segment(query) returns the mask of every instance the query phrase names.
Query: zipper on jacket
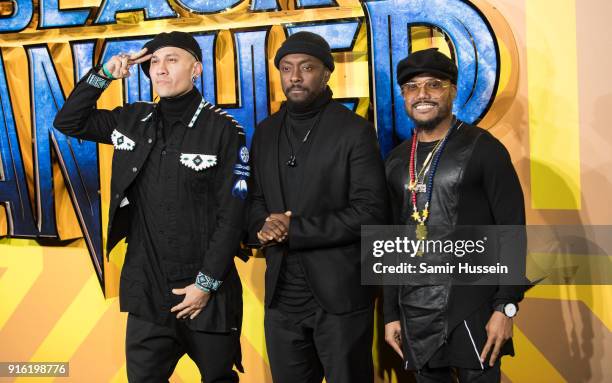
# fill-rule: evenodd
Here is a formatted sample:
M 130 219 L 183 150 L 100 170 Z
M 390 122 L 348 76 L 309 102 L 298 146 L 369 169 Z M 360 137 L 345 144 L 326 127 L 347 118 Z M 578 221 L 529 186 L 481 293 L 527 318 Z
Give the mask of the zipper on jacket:
M 444 311 L 442 314 L 444 318 L 443 344 L 447 344 L 448 342 L 448 328 L 449 326 L 448 321 L 449 323 L 448 309 L 449 299 L 451 291 L 452 285 L 452 281 L 449 280 L 447 283 L 447 289 L 446 287 L 447 294 L 445 298 Z
M 398 306 L 400 310 L 400 324 L 402 336 L 403 335 L 401 348 L 403 352 L 408 352 L 408 347 L 404 347 L 405 341 L 406 343 L 408 339 L 405 322 L 404 320 L 405 316 L 404 310 L 401 303 L 401 295 L 403 286 L 399 286 L 397 297 L 398 301 Z M 408 370 L 409 363 L 407 359 L 407 355 L 403 357 L 404 366 L 404 370 Z
M 467 322 L 468 321 L 464 320 L 464 324 L 473 347 L 476 355 L 476 357 L 480 365 L 482 370 L 484 370 L 484 366 L 480 358 L 480 356 L 479 354 L 470 330 L 467 324 Z

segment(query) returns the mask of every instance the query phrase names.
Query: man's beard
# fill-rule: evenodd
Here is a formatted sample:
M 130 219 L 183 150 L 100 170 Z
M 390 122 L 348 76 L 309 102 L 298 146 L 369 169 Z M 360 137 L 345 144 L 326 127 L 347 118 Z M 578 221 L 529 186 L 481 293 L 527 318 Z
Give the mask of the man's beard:
M 286 96 L 289 102 L 293 103 L 295 106 L 303 108 L 308 106 L 313 103 L 316 98 L 321 94 L 322 90 L 318 90 L 318 91 L 310 89 L 309 90 L 308 97 L 302 100 L 293 100 L 290 98 Z M 306 89 L 304 88 L 299 86 L 297 87 L 291 87 L 287 89 L 287 95 L 293 88 Z
M 415 121 L 415 124 L 418 129 L 424 131 L 431 131 L 435 129 L 440 123 L 448 117 L 448 113 L 444 115 L 439 115 L 427 121 Z
M 416 128 L 422 131 L 431 131 L 435 129 L 441 122 L 448 118 L 451 114 L 451 107 L 447 107 L 440 110 L 436 117 L 426 121 L 420 121 L 413 118 L 411 119 L 414 121 Z

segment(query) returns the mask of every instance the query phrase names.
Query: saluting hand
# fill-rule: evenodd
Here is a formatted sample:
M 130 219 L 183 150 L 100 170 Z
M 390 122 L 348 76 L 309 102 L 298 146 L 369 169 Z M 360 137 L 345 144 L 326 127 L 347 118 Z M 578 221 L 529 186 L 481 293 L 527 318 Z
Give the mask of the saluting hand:
M 122 53 L 111 57 L 103 66 L 98 73 L 103 76 L 109 78 L 108 73 L 112 74 L 112 79 L 122 79 L 130 76 L 130 72 L 129 69 L 134 65 L 139 64 L 148 60 L 152 57 L 152 54 L 146 54 L 148 48 L 144 48 L 139 51 L 131 54 L 126 54 Z

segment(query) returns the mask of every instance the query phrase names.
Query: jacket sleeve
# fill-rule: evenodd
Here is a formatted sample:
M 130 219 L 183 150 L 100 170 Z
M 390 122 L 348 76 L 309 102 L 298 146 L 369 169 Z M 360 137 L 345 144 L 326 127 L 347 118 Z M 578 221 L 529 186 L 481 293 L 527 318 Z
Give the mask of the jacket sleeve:
M 257 233 L 262 227 L 265 220 L 269 215 L 261 186 L 260 174 L 258 171 L 260 167 L 256 165 L 258 160 L 258 146 L 261 139 L 258 129 L 256 129 L 251 146 L 251 154 L 252 172 L 249 181 L 249 191 L 248 204 L 249 208 L 248 221 L 248 240 L 250 244 L 256 244 L 260 242 L 257 237 Z
M 501 142 L 486 132 L 480 138 L 480 147 L 476 149 L 479 153 L 483 171 L 483 184 L 495 222 L 497 226 L 496 232 L 497 238 L 499 262 L 514 268 L 508 281 L 504 283 L 503 278 L 493 299 L 493 305 L 512 302 L 519 303 L 523 298 L 527 286 L 515 284 L 517 277 L 524 278 L 525 272 L 527 251 L 526 246 L 525 215 L 524 198 L 520 183 L 508 152 Z
M 385 171 L 386 175 L 390 209 L 389 216 L 390 222 L 394 225 L 401 225 L 401 208 L 403 196 L 393 186 L 402 182 L 398 179 L 394 179 L 393 165 L 395 160 L 393 151 L 387 159 L 385 165 Z M 383 319 L 385 324 L 395 321 L 400 320 L 399 293 L 399 286 L 387 284 L 383 284 Z
M 242 237 L 247 195 L 246 175 L 248 175 L 248 165 L 240 163 L 240 150 L 246 150 L 244 133 L 242 129 L 228 119 L 223 129 L 221 140 L 221 150 L 218 155 L 218 163 L 220 167 L 215 176 L 215 185 L 219 186 L 214 190 L 217 207 L 216 221 L 208 248 L 206 249 L 201 270 L 202 274 L 217 281 L 223 281 L 234 261 L 234 257 L 239 253 L 240 243 Z
M 340 246 L 352 243 L 360 239 L 362 225 L 370 225 L 385 224 L 387 217 L 387 194 L 383 162 L 378 147 L 375 131 L 369 123 L 366 127 L 360 127 L 360 133 L 351 137 L 354 141 L 346 165 L 346 177 L 350 183 L 349 187 L 348 204 L 345 208 L 315 216 L 297 216 L 291 218 L 288 240 L 289 248 L 295 250 Z
M 399 297 L 399 286 L 389 285 L 385 285 L 383 288 L 383 316 L 384 324 L 400 320 L 400 316 Z
M 122 107 L 118 107 L 113 110 L 97 110 L 96 105 L 97 101 L 102 93 L 110 83 L 110 81 L 96 74 L 92 68 L 77 84 L 61 108 L 56 115 L 54 121 L 54 127 L 61 132 L 69 136 L 81 139 L 102 143 L 111 144 L 111 134 L 117 123 Z

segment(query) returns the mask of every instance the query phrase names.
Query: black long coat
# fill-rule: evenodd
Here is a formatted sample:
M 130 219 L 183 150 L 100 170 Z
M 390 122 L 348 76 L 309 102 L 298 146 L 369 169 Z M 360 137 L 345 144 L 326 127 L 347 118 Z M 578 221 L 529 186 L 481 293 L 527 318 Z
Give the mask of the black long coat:
M 265 282 L 266 290 L 266 305 L 271 304 L 285 252 L 290 251 L 299 256 L 306 278 L 315 298 L 325 311 L 337 314 L 353 311 L 371 305 L 373 300 L 373 288 L 361 284 L 360 239 L 362 225 L 372 225 L 385 224 L 387 217 L 387 195 L 383 163 L 378 146 L 375 130 L 372 125 L 337 102 L 331 101 L 324 111 L 319 124 L 310 137 L 311 142 L 308 157 L 297 166 L 302 184 L 294 186 L 300 192 L 297 205 L 292 212 L 287 246 L 272 246 L 265 249 L 267 266 Z M 287 209 L 284 205 L 279 172 L 279 140 L 284 112 L 284 105 L 281 110 L 260 123 L 256 129 L 251 148 L 251 156 L 253 171 L 249 195 L 249 233 L 254 242 L 257 234 L 269 213 L 284 213 Z

